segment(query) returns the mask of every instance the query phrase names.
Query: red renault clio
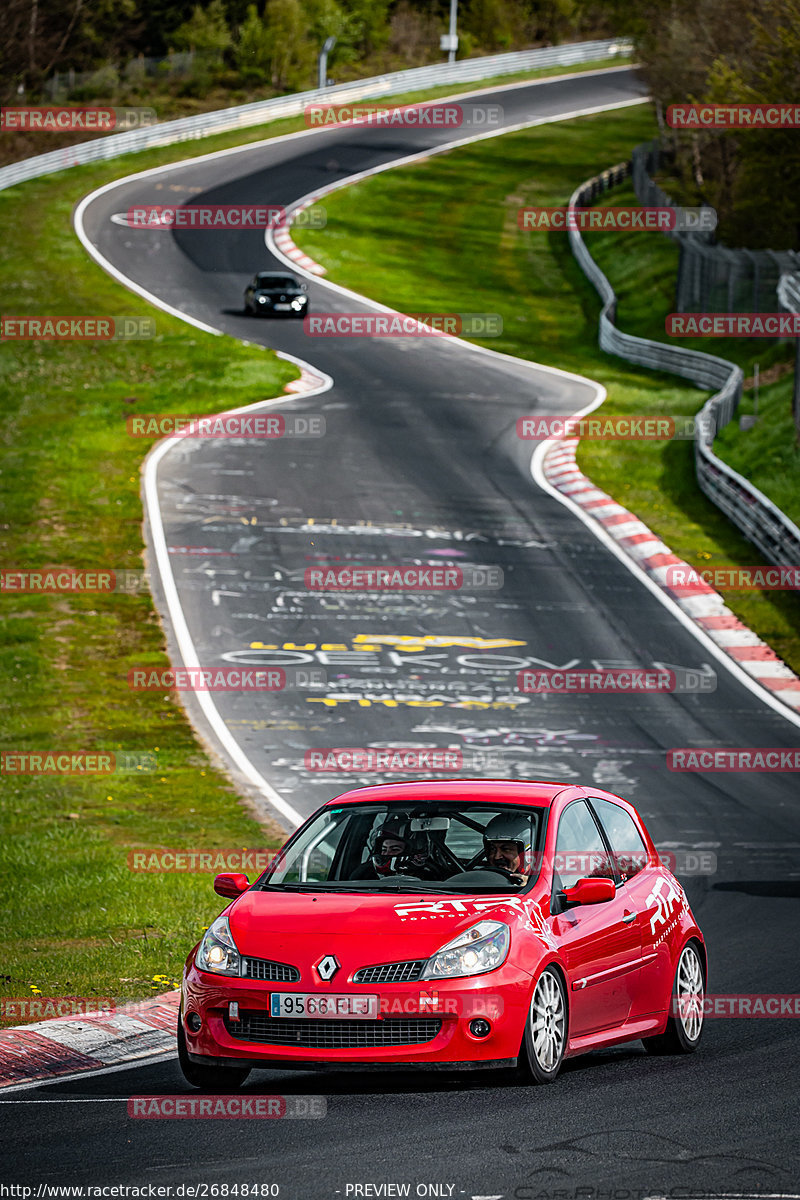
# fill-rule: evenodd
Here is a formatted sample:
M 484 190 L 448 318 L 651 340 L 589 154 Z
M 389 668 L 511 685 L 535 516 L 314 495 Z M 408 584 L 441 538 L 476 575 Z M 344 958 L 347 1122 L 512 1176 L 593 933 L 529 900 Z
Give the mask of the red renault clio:
M 634 807 L 600 789 L 547 782 L 452 780 L 381 785 L 350 791 L 326 804 L 292 835 L 266 872 L 251 885 L 245 875 L 218 875 L 214 890 L 232 901 L 190 953 L 185 966 L 178 1030 L 179 1063 L 189 1083 L 208 1090 L 239 1086 L 253 1068 L 375 1067 L 496 1068 L 518 1066 L 536 1083 L 552 1082 L 566 1057 L 639 1038 L 651 1053 L 685 1053 L 697 1049 L 702 1030 L 707 964 L 704 941 L 681 886 L 665 866 Z

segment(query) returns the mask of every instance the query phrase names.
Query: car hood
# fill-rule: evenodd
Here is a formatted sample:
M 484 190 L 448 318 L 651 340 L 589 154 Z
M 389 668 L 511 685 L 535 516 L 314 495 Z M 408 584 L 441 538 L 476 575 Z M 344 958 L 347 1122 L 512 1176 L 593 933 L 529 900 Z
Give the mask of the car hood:
M 397 893 L 376 895 L 319 893 L 282 893 L 250 890 L 237 899 L 228 911 L 231 932 L 241 954 L 296 965 L 303 973 L 324 954 L 335 954 L 348 972 L 366 965 L 426 958 L 463 930 L 485 918 L 515 923 L 525 918 L 525 905 L 519 897 L 443 895 L 439 894 Z
M 293 287 L 280 288 L 266 287 L 256 287 L 254 290 L 256 294 L 275 295 L 289 295 L 298 296 L 304 294 L 301 288 Z

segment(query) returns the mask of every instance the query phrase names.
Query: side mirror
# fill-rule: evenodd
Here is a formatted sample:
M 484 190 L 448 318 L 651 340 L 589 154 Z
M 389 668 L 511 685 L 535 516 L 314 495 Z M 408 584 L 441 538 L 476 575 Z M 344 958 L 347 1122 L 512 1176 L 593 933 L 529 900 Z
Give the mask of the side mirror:
M 606 878 L 582 878 L 572 887 L 564 890 L 562 894 L 568 906 L 603 903 L 615 899 L 616 889 L 614 880 Z
M 304 282 L 303 281 L 300 285 L 301 289 L 305 292 L 309 291 L 308 290 L 308 285 Z
M 236 898 L 249 887 L 249 881 L 247 876 L 243 874 L 226 873 L 216 875 L 213 883 L 214 891 L 219 895 L 226 898 Z

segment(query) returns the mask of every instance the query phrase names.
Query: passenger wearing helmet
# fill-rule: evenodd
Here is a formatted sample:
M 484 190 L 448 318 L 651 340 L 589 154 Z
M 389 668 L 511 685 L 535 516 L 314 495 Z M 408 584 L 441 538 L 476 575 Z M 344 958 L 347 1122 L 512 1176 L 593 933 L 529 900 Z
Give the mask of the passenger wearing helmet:
M 397 873 L 398 860 L 408 854 L 410 847 L 403 823 L 396 819 L 386 821 L 373 831 L 368 840 L 369 856 L 366 861 L 354 870 L 352 875 L 352 879 L 377 879 L 384 876 Z
M 433 859 L 429 842 L 425 835 L 411 830 L 407 818 L 400 819 L 395 817 L 386 819 L 368 838 L 368 859 L 354 870 L 351 877 L 355 879 L 377 879 L 391 875 L 405 875 L 417 879 L 441 880 L 445 876 Z
M 532 858 L 531 831 L 530 819 L 523 814 L 505 813 L 491 819 L 484 830 L 483 838 L 485 855 L 488 866 L 502 869 L 507 872 L 512 882 L 520 886 L 527 883 L 530 874 Z

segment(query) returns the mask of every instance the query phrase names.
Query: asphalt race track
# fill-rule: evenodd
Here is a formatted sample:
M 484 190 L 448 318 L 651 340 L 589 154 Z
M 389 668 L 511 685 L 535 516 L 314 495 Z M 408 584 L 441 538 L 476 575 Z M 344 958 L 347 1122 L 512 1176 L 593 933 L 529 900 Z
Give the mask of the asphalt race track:
M 685 746 L 797 746 L 798 726 L 742 683 L 559 502 L 538 490 L 529 473 L 531 446 L 516 439 L 515 420 L 524 413 L 572 413 L 593 401 L 590 384 L 440 339 L 310 338 L 300 322 L 259 321 L 241 313 L 242 290 L 256 269 L 284 268 L 265 249 L 263 233 L 137 231 L 110 220 L 136 203 L 289 203 L 338 179 L 452 139 L 453 132 L 339 128 L 271 142 L 125 181 L 91 201 L 84 218 L 87 237 L 118 272 L 198 322 L 293 354 L 333 380 L 330 389 L 282 404 L 279 413 L 324 416 L 324 438 L 182 442 L 159 461 L 156 480 L 170 561 L 192 643 L 203 666 L 248 665 L 322 669 L 326 683 L 277 693 L 218 693 L 215 711 L 254 768 L 277 792 L 287 811 L 305 816 L 333 795 L 377 777 L 313 772 L 305 764 L 306 750 L 331 747 L 455 747 L 464 752 L 464 775 L 580 780 L 617 791 L 638 805 L 658 845 L 716 853 L 717 872 L 682 878 L 708 942 L 711 994 L 800 992 L 797 962 L 800 824 L 797 781 L 788 774 L 673 774 L 665 766 L 665 750 Z M 128 1096 L 189 1092 L 173 1061 L 8 1093 L 0 1101 L 12 1160 L 1 1167 L 8 1182 L 168 1184 L 276 1183 L 282 1200 L 358 1196 L 348 1184 L 410 1183 L 410 1195 L 552 1197 L 614 1198 L 800 1192 L 796 1066 L 800 1041 L 792 1020 L 709 1019 L 700 1053 L 687 1059 L 649 1058 L 639 1043 L 569 1061 L 553 1088 L 535 1089 L 489 1074 L 255 1072 L 243 1094 L 322 1096 L 328 1116 L 318 1121 L 135 1121 L 125 1116 Z M 306 569 L 355 562 L 372 565 L 442 564 L 502 569 L 503 588 L 446 593 L 356 595 L 307 590 Z M 636 696 L 520 695 L 515 682 L 522 665 L 680 667 L 716 687 Z M 481 102 L 502 104 L 508 126 L 630 100 L 642 94 L 632 71 L 621 70 L 483 94 Z M 308 285 L 313 312 L 371 310 L 315 280 Z M 191 711 L 209 744 L 225 751 L 194 701 Z

